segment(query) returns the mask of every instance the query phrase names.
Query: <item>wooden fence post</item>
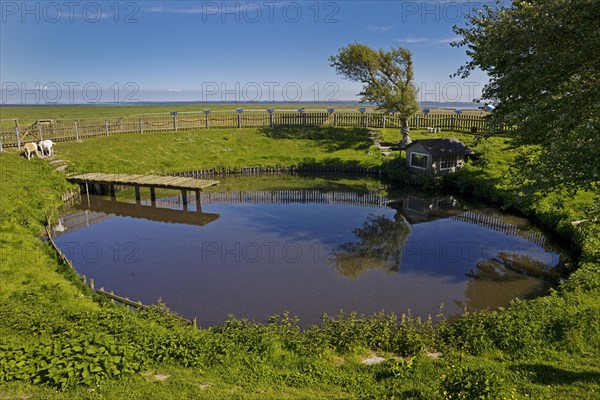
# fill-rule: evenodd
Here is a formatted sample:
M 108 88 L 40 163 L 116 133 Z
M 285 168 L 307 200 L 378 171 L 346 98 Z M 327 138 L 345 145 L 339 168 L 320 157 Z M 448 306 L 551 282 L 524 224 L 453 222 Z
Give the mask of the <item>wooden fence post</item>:
M 74 124 L 76 139 L 76 141 L 79 141 L 79 130 L 77 121 L 75 121 Z
M 177 131 L 178 130 L 177 123 L 177 116 L 175 116 L 177 115 L 173 116 L 173 123 L 174 131 Z
M 238 113 L 238 128 L 241 128 L 242 125 L 241 120 L 241 113 Z
M 21 147 L 20 138 L 20 130 L 18 124 L 15 128 L 15 132 L 16 138 L 18 149 L 22 148 Z
M 43 133 L 41 125 L 38 122 L 38 130 L 40 141 L 44 140 L 43 139 Z
M 416 129 L 419 129 L 420 127 L 420 122 L 419 115 L 417 115 L 416 118 Z
M 206 129 L 209 129 L 209 116 L 208 112 L 205 116 L 206 122 L 205 120 L 205 125 Z
M 107 119 L 105 122 L 105 129 L 106 135 L 108 138 L 109 134 L 109 125 Z
M 139 125 L 140 133 L 143 134 L 143 120 L 141 117 L 139 120 Z
M 337 114 L 334 114 L 334 121 L 333 126 L 336 127 L 337 125 Z

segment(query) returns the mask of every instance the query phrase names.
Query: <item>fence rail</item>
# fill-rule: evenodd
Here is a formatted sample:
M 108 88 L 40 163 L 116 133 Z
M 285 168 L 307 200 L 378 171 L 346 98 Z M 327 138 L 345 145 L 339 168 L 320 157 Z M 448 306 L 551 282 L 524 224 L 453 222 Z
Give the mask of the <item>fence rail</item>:
M 52 120 L 25 127 L 20 127 L 17 120 L 13 129 L 0 128 L 0 147 L 20 147 L 25 143 L 48 139 L 55 141 L 78 140 L 84 138 L 122 134 L 192 130 L 218 128 L 263 128 L 286 127 L 333 127 L 399 128 L 401 124 L 399 117 L 380 113 L 328 112 L 309 112 L 303 113 L 282 111 L 270 114 L 266 112 L 224 113 L 188 113 L 176 115 L 151 115 L 139 117 L 131 117 L 90 120 Z M 483 115 L 446 114 L 427 114 L 419 113 L 409 119 L 409 126 L 418 129 L 424 129 L 428 127 L 459 131 L 482 132 L 493 128 Z M 511 130 L 511 127 L 501 127 L 505 130 Z

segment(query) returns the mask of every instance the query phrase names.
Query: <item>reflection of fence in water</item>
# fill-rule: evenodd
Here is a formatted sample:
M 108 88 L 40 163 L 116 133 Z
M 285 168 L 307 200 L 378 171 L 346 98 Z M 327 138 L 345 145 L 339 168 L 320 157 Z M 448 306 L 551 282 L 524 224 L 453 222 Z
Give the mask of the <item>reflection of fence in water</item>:
M 335 191 L 329 192 L 298 190 L 280 190 L 276 191 L 247 191 L 225 192 L 200 192 L 201 204 L 281 204 L 302 203 L 329 204 L 359 206 L 384 208 L 388 208 L 388 203 L 392 200 L 388 197 L 372 193 L 361 194 L 353 192 Z M 181 203 L 181 196 L 174 196 L 157 199 L 156 204 L 164 206 L 179 206 Z
M 542 247 L 546 244 L 546 239 L 544 235 L 538 232 L 532 232 L 519 229 L 516 225 L 506 223 L 499 218 L 487 214 L 471 211 L 467 211 L 458 216 L 451 217 L 454 219 L 465 222 L 471 223 L 510 235 L 521 237 L 529 241 Z
M 363 193 L 337 191 L 323 192 L 315 190 L 286 190 L 266 191 L 205 192 L 201 192 L 200 196 L 201 204 L 298 204 L 305 203 L 343 205 L 382 208 L 389 208 L 389 204 L 400 200 L 372 193 Z M 491 215 L 474 211 L 468 211 L 450 218 L 480 226 L 510 235 L 517 236 L 543 247 L 547 241 L 543 233 L 522 230 L 515 225 L 506 223 L 501 219 Z M 94 212 L 86 210 L 62 217 L 62 222 L 66 232 L 83 228 L 101 221 L 111 216 L 100 212 Z M 156 198 L 156 207 L 164 208 L 183 207 L 181 195 L 164 197 Z M 433 209 L 452 207 L 455 202 L 437 198 L 432 204 Z M 140 204 L 147 206 L 151 205 L 150 199 L 143 199 Z M 57 237 L 62 233 L 56 232 Z
M 333 204 L 385 208 L 389 208 L 389 204 L 399 200 L 373 193 L 361 194 L 350 192 L 337 191 L 331 192 L 292 190 L 288 191 L 249 191 L 227 192 L 201 192 L 201 204 L 278 204 L 301 203 Z M 467 211 L 458 216 L 451 217 L 451 218 L 485 227 L 503 233 L 521 237 L 533 243 L 543 246 L 546 242 L 545 236 L 541 233 L 522 230 L 515 225 L 507 223 L 498 218 L 491 215 L 474 211 Z M 156 204 L 167 207 L 178 207 L 182 204 L 180 195 L 158 199 Z M 437 199 L 432 203 L 432 209 L 441 209 L 452 208 L 455 204 L 455 200 L 443 198 Z
M 103 213 L 86 210 L 64 216 L 60 218 L 63 226 L 65 230 L 61 232 L 56 230 L 53 236 L 58 237 L 63 234 L 85 228 L 100 222 L 110 217 L 110 215 Z
M 332 204 L 384 208 L 389 208 L 388 204 L 398 201 L 387 196 L 381 196 L 374 193 L 360 194 L 353 192 L 346 192 L 340 191 L 328 192 L 293 190 L 288 191 L 249 191 L 227 192 L 201 192 L 201 204 L 279 204 L 302 203 Z M 522 230 L 515 225 L 507 223 L 498 218 L 491 215 L 474 211 L 468 211 L 451 218 L 465 222 L 471 223 L 503 233 L 523 238 L 533 243 L 543 247 L 547 241 L 542 233 Z M 443 209 L 455 206 L 455 200 L 442 198 L 436 199 L 432 204 L 433 209 Z M 157 205 L 167 206 L 181 206 L 181 198 L 176 196 L 157 199 Z

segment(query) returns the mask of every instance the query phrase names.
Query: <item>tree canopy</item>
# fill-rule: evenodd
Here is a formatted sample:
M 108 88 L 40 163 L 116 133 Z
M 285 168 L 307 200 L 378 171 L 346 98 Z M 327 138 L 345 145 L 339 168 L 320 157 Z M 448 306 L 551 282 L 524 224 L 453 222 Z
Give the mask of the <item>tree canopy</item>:
M 362 226 L 353 231 L 358 240 L 354 242 L 347 242 L 339 246 L 335 254 L 334 264 L 337 271 L 346 277 L 356 278 L 368 270 L 375 269 L 397 272 L 400 270 L 402 259 L 403 244 L 407 240 L 411 230 L 410 225 L 398 211 L 393 220 L 384 215 L 378 216 L 370 215 Z
M 362 44 L 354 43 L 338 50 L 338 54 L 330 57 L 331 66 L 335 68 L 337 73 L 352 81 L 363 83 L 363 90 L 358 94 L 362 96 L 361 102 L 375 103 L 378 109 L 390 113 L 398 113 L 402 123 L 403 143 L 410 143 L 408 120 L 419 108 L 417 97 L 418 90 L 413 81 L 414 77 L 412 56 L 409 50 L 399 47 L 387 51 L 382 49 L 376 50 Z
M 487 6 L 479 12 L 468 17 L 466 27 L 454 27 L 455 32 L 463 38 L 453 46 L 466 46 L 471 60 L 459 69 L 456 75 L 466 78 L 476 67 L 488 73 L 490 80 L 483 90 L 483 97 L 497 103 L 497 107 L 490 117 L 495 127 L 506 124 L 518 127 L 513 133 L 517 145 L 532 144 L 531 151 L 522 158 L 520 168 L 524 180 L 529 180 L 533 187 L 545 189 L 565 184 L 575 187 L 597 188 L 600 177 L 600 81 L 600 0 L 513 0 L 509 6 Z

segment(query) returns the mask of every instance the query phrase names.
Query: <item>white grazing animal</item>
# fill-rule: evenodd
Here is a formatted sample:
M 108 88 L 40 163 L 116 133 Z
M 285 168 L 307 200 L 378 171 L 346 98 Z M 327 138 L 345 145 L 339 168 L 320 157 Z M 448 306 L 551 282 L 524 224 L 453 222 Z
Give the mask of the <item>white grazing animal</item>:
M 38 143 L 40 150 L 42 153 L 42 155 L 49 156 L 53 155 L 53 148 L 54 142 L 51 140 L 43 140 Z

